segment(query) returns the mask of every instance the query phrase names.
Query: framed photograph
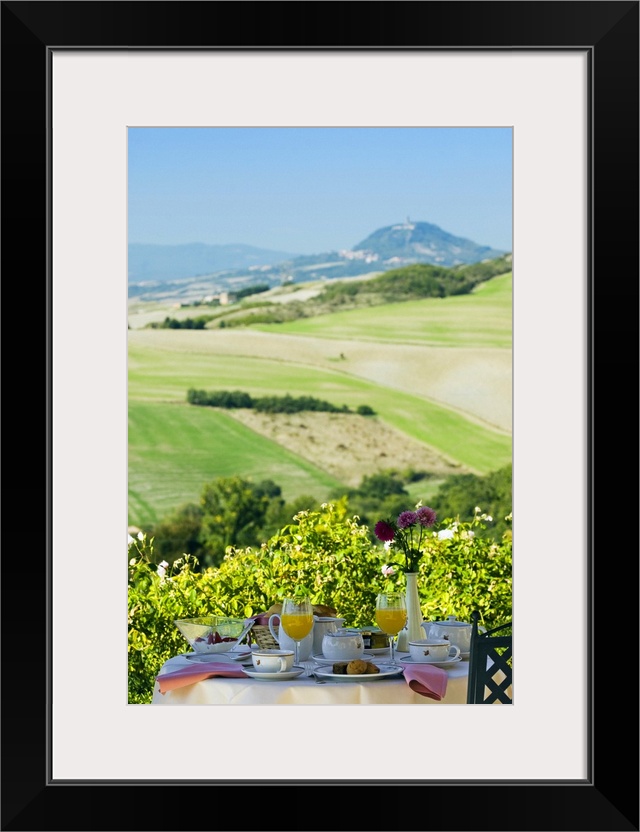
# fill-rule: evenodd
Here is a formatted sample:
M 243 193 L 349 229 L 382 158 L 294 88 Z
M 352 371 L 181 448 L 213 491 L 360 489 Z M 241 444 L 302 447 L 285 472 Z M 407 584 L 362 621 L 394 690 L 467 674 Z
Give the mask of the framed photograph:
M 637 396 L 625 392 L 637 379 L 637 341 L 638 277 L 638 2 L 571 2 L 272 3 L 2 2 L 3 98 L 3 286 L 14 338 L 25 346 L 23 365 L 44 358 L 44 425 L 35 426 L 13 395 L 3 410 L 35 463 L 10 462 L 10 541 L 3 558 L 4 668 L 2 830 L 188 829 L 218 825 L 221 786 L 243 802 L 227 827 L 292 829 L 319 824 L 351 829 L 638 830 L 637 647 L 624 643 L 607 653 L 603 635 L 637 633 L 637 545 L 629 556 L 625 495 L 613 504 L 614 487 L 626 494 L 626 436 L 638 434 Z M 127 128 L 133 126 L 496 126 L 513 128 L 514 420 L 514 593 L 517 703 L 509 709 L 439 707 L 389 711 L 366 706 L 332 718 L 321 708 L 230 709 L 140 707 L 127 705 L 125 542 L 127 507 Z M 295 810 L 272 823 L 256 816 L 250 795 L 260 788 L 287 788 Z M 403 750 L 391 774 L 374 763 L 381 741 L 400 737 Z M 39 652 L 11 637 L 24 617 L 37 622 Z M 612 717 L 631 759 L 603 752 L 611 737 Z M 428 808 L 407 824 L 403 812 L 417 787 Z M 353 799 L 329 822 L 325 801 L 343 802 L 344 788 Z M 45 469 L 44 485 L 34 490 L 36 465 Z M 44 519 L 42 536 L 33 540 L 34 516 Z M 625 390 L 622 408 L 613 393 L 618 383 Z M 198 788 L 217 787 L 212 803 Z M 376 808 L 363 818 L 361 800 Z

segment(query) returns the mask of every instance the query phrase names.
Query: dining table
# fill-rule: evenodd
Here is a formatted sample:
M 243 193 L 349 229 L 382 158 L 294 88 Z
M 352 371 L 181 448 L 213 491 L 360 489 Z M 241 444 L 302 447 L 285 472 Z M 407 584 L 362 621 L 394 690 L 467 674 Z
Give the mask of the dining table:
M 367 659 L 383 670 L 383 674 L 326 678 L 327 673 L 332 673 L 332 667 L 311 659 L 298 663 L 303 672 L 291 679 L 288 674 L 281 678 L 258 678 L 248 658 L 242 663 L 233 656 L 221 659 L 237 674 L 233 677 L 218 675 L 193 681 L 188 677 L 180 680 L 180 685 L 161 692 L 161 686 L 156 676 L 151 704 L 163 705 L 384 705 L 466 704 L 469 665 L 468 656 L 456 662 L 448 663 L 441 669 L 446 675 L 439 673 L 442 695 L 421 692 L 410 685 L 406 669 L 415 667 L 408 653 L 396 651 L 397 672 L 386 670 L 390 661 L 388 651 L 380 650 Z M 197 661 L 193 653 L 182 653 L 172 657 L 164 663 L 158 674 L 161 678 L 178 671 L 190 674 L 190 670 L 206 672 L 207 664 Z M 219 662 L 221 655 L 211 657 L 218 667 L 226 666 Z

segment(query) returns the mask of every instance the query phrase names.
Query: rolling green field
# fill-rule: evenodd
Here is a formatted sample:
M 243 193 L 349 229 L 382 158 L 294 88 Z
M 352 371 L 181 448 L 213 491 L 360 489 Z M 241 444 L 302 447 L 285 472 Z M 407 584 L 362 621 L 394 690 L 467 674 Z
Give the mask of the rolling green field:
M 426 346 L 467 347 L 512 349 L 512 277 L 510 273 L 479 285 L 472 294 L 436 299 L 425 299 L 334 313 L 330 316 L 319 316 L 271 326 L 255 327 L 267 332 L 275 329 L 279 332 L 328 338 L 360 339 Z M 329 327 L 327 317 L 331 318 Z
M 186 502 L 198 502 L 204 484 L 218 477 L 227 477 L 240 474 L 257 482 L 271 478 L 279 484 L 288 498 L 298 494 L 310 495 L 319 500 L 332 488 L 339 486 L 339 482 L 306 461 L 242 425 L 224 413 L 211 408 L 193 407 L 185 403 L 175 404 L 132 402 L 129 406 L 128 424 L 129 434 L 129 523 L 140 527 L 158 521 L 162 516 Z
M 205 482 L 236 474 L 256 480 L 271 479 L 280 485 L 287 500 L 303 493 L 323 500 L 328 492 L 341 484 L 324 469 L 238 422 L 230 413 L 186 404 L 187 389 L 243 390 L 253 395 L 309 395 L 354 409 L 363 403 L 374 408 L 376 419 L 479 475 L 499 468 L 511 461 L 511 274 L 481 284 L 472 295 L 392 304 L 325 315 L 270 327 L 194 330 L 131 328 L 128 347 L 129 453 L 129 523 L 143 528 L 186 502 L 197 502 Z

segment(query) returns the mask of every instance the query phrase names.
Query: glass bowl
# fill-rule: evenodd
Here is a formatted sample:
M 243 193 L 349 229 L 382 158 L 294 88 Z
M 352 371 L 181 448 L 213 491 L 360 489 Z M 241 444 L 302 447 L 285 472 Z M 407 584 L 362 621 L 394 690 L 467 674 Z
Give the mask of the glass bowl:
M 254 621 L 215 615 L 194 618 L 175 620 L 174 623 L 195 653 L 226 653 L 238 645 L 252 627 Z

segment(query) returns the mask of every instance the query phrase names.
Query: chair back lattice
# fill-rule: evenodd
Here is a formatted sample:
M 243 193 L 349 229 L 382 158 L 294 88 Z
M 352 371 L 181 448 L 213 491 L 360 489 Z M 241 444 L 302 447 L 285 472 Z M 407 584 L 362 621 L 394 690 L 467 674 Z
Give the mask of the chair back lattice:
M 479 612 L 475 611 L 471 614 L 472 630 L 470 648 L 467 704 L 512 704 L 513 694 L 512 667 L 513 662 L 512 645 L 512 623 L 508 622 L 482 633 L 478 627 L 480 616 Z

